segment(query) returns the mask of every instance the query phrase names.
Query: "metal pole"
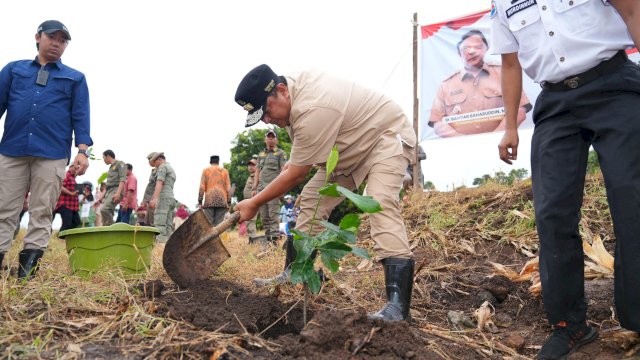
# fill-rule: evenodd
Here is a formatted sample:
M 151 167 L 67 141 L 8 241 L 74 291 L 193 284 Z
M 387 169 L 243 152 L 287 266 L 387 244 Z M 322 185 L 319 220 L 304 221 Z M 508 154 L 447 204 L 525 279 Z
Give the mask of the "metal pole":
M 419 102 L 417 93 L 418 89 L 418 47 L 418 20 L 417 13 L 413 13 L 413 28 L 413 93 L 414 97 L 413 116 L 413 125 L 415 134 L 418 141 L 414 149 L 415 163 L 413 167 L 413 187 L 416 189 L 422 189 L 424 185 L 420 183 L 421 165 L 419 155 L 419 115 L 418 117 L 419 109 Z

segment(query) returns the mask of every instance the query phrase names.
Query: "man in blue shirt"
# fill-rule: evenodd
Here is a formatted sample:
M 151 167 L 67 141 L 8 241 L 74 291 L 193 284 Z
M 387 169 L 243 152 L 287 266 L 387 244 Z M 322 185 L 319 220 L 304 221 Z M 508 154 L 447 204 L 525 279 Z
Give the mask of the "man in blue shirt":
M 11 62 L 0 71 L 0 118 L 6 113 L 3 136 L 0 142 L 0 266 L 11 245 L 12 236 L 25 194 L 30 190 L 29 225 L 24 240 L 24 247 L 19 256 L 18 277 L 25 278 L 35 275 L 39 261 L 47 247 L 51 234 L 52 212 L 60 194 L 62 182 L 65 176 L 65 168 L 71 158 L 71 141 L 74 136 L 78 152 L 72 161 L 78 175 L 84 174 L 89 164 L 87 150 L 93 143 L 90 134 L 89 96 L 87 84 L 84 74 L 63 64 L 60 60 L 71 38 L 68 30 L 60 21 L 48 20 L 39 25 L 35 37 L 38 54 L 34 60 L 23 60 Z

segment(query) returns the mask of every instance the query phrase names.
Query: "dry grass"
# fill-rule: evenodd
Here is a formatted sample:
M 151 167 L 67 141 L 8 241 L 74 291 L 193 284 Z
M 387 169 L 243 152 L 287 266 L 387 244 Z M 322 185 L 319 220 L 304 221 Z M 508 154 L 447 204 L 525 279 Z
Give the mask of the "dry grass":
M 157 307 L 153 300 L 145 298 L 134 286 L 152 280 L 161 279 L 165 284 L 170 282 L 161 265 L 163 245 L 155 245 L 150 273 L 138 278 L 126 280 L 121 274 L 103 270 L 86 279 L 71 275 L 64 242 L 54 236 L 44 256 L 37 277 L 24 283 L 4 271 L 0 279 L 0 358 L 58 358 L 69 359 L 93 357 L 97 355 L 115 357 L 133 356 L 147 358 L 201 358 L 204 348 L 213 353 L 223 353 L 231 348 L 241 353 L 246 351 L 237 344 L 249 342 L 269 349 L 269 344 L 259 338 L 247 334 L 231 335 L 197 329 L 189 324 L 157 315 Z M 17 263 L 17 253 L 22 247 L 22 232 L 5 258 L 13 268 Z M 227 271 L 234 266 L 232 261 L 226 267 Z
M 7 273 L 2 273 L 0 280 L 0 358 L 54 358 L 73 359 L 88 355 L 92 345 L 97 354 L 117 354 L 111 357 L 133 355 L 144 358 L 201 358 L 205 349 L 207 353 L 221 355 L 233 348 L 235 354 L 247 352 L 239 344 L 251 343 L 259 347 L 273 350 L 273 344 L 250 334 L 233 335 L 200 330 L 187 323 L 159 316 L 156 303 L 142 296 L 134 288 L 137 284 L 159 279 L 166 284 L 171 282 L 162 268 L 162 245 L 155 246 L 150 272 L 139 279 L 124 280 L 120 275 L 105 271 L 95 274 L 88 280 L 71 276 L 64 242 L 54 237 L 45 255 L 38 275 L 31 281 L 21 283 Z M 466 189 L 451 193 L 430 192 L 409 194 L 410 201 L 403 210 L 412 248 L 429 260 L 418 263 L 414 298 L 428 303 L 434 286 L 440 286 L 458 296 L 468 294 L 476 288 L 473 284 L 439 282 L 446 274 L 460 272 L 464 265 L 469 272 L 479 265 L 459 264 L 456 259 L 489 254 L 495 246 L 510 247 L 532 259 L 536 256 L 538 240 L 536 235 L 530 183 L 524 181 L 511 187 L 490 185 L 477 189 Z M 328 275 L 333 279 L 321 291 L 320 296 L 310 297 L 310 309 L 364 309 L 375 312 L 384 302 L 384 281 L 380 267 L 361 262 L 359 258 L 350 256 L 342 261 L 340 273 Z M 247 245 L 245 240 L 232 231 L 224 242 L 232 255 L 213 276 L 235 281 L 253 290 L 252 278 L 273 276 L 282 271 L 284 251 L 279 247 L 259 258 L 260 245 Z M 425 319 L 443 316 L 436 306 L 428 314 L 414 313 L 419 329 L 425 333 L 469 348 L 480 357 L 489 357 L 494 354 L 515 358 L 522 358 L 516 352 L 480 330 L 460 333 L 428 323 Z M 604 246 L 610 245 L 612 232 L 601 179 L 596 177 L 589 180 L 585 191 L 584 218 L 583 228 L 589 233 L 602 236 Z M 278 288 L 255 289 L 261 293 L 277 293 L 283 303 L 293 303 L 303 298 L 302 286 L 282 286 Z M 5 260 L 15 267 L 17 262 L 17 253 L 22 246 L 21 233 Z M 371 250 L 373 244 L 368 234 L 368 225 L 365 219 L 358 244 Z M 447 358 L 457 358 L 447 353 L 447 347 L 431 338 L 428 348 Z M 512 264 L 501 265 L 519 275 L 521 264 L 517 267 Z

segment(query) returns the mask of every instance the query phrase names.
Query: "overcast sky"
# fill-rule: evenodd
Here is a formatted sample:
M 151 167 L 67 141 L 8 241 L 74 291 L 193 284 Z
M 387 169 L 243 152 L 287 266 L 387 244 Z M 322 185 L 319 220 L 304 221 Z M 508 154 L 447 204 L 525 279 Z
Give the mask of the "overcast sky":
M 112 149 L 119 159 L 133 164 L 140 188 L 138 196 L 140 200 L 150 172 L 145 156 L 152 151 L 163 151 L 177 173 L 175 192 L 178 200 L 193 206 L 196 202 L 201 170 L 207 166 L 210 155 L 219 154 L 223 162 L 229 162 L 231 142 L 238 133 L 244 130 L 244 112 L 233 100 L 238 81 L 254 66 L 265 63 L 281 74 L 314 68 L 354 80 L 386 94 L 402 105 L 411 120 L 413 111 L 412 74 L 412 15 L 417 12 L 420 25 L 439 22 L 487 9 L 491 3 L 487 0 L 355 1 L 245 1 L 241 2 L 211 1 L 55 1 L 10 1 L 3 4 L 4 17 L 0 24 L 3 42 L 0 57 L 2 66 L 12 60 L 33 58 L 36 54 L 34 35 L 39 24 L 46 19 L 59 19 L 69 28 L 72 39 L 62 59 L 64 63 L 85 73 L 88 81 L 91 99 L 91 127 L 95 153 L 99 155 L 106 149 Z M 422 142 L 429 158 L 422 162 L 426 179 L 434 182 L 440 191 L 464 184 L 470 185 L 475 177 L 501 169 L 507 172 L 512 168 L 498 160 L 497 145 L 501 135 L 493 135 Z M 514 166 L 529 168 L 529 132 L 522 132 L 519 159 Z M 101 161 L 91 161 L 88 173 L 77 180 L 94 182 L 108 167 Z

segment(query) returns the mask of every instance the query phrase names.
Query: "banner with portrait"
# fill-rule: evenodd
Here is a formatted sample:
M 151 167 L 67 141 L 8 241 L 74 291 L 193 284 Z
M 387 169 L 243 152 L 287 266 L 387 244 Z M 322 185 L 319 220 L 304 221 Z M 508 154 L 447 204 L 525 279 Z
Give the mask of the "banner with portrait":
M 431 25 L 421 26 L 420 105 L 420 141 L 491 133 L 504 131 L 504 105 L 501 86 L 501 56 L 491 54 L 491 22 L 489 10 L 452 20 Z M 532 107 L 542 88 L 523 73 L 523 91 L 517 116 L 519 129 L 533 128 Z M 636 49 L 628 52 L 632 60 L 638 62 L 640 58 Z

